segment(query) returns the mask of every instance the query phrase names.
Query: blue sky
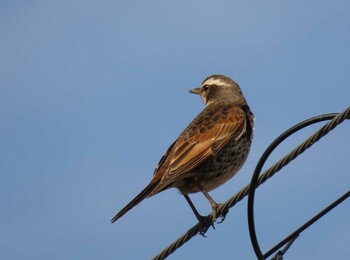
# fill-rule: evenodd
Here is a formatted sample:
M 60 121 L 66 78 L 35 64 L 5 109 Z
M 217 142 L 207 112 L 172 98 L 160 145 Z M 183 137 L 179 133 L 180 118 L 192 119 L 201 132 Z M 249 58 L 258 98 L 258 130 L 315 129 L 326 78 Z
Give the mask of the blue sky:
M 166 191 L 143 202 L 113 225 L 108 221 L 148 183 L 159 159 L 170 144 L 204 106 L 199 98 L 188 93 L 189 89 L 198 86 L 206 76 L 219 73 L 232 77 L 239 83 L 256 118 L 255 135 L 250 155 L 244 167 L 235 178 L 211 193 L 217 202 L 223 202 L 249 182 L 256 163 L 264 150 L 280 133 L 301 120 L 320 114 L 341 111 L 349 105 L 350 87 L 350 5 L 349 1 L 218 1 L 0 1 L 0 197 L 1 218 L 0 259 L 149 259 L 195 224 L 196 220 L 186 202 L 175 189 Z M 267 251 L 284 237 L 349 189 L 349 123 L 347 121 L 257 191 L 255 215 L 258 235 L 263 251 Z M 247 230 L 246 198 L 231 210 L 225 222 L 207 233 L 208 238 L 196 237 L 172 255 L 169 259 L 255 259 Z M 345 259 L 349 254 L 350 229 L 348 200 L 305 232 L 295 243 L 285 259 Z M 267 164 L 271 164 L 321 126 L 317 125 L 293 137 L 275 152 Z M 202 215 L 211 211 L 206 199 L 199 193 L 192 197 Z

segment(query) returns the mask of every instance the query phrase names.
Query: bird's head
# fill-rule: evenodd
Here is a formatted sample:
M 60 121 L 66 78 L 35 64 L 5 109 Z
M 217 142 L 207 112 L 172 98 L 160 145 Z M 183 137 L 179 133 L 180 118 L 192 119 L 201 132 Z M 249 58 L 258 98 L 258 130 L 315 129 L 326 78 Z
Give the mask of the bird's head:
M 239 86 L 236 82 L 229 78 L 223 75 L 213 75 L 208 77 L 202 82 L 201 87 L 190 90 L 191 93 L 200 95 L 206 105 L 207 106 L 214 103 L 226 104 L 235 104 L 240 105 L 246 103 L 246 101 L 243 95 Z

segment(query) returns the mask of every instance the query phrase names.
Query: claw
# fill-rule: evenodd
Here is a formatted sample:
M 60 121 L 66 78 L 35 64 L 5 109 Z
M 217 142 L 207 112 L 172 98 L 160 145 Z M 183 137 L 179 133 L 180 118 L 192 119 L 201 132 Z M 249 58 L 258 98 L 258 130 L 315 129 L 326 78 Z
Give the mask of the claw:
M 197 219 L 198 219 L 200 225 L 200 229 L 199 234 L 206 238 L 208 237 L 205 234 L 207 231 L 209 227 L 206 224 L 205 218 L 206 220 L 206 218 L 200 215 L 199 215 Z
M 225 209 L 225 210 L 220 216 L 220 221 L 216 222 L 219 224 L 220 224 L 225 220 L 227 213 L 228 215 L 229 209 Z
M 214 222 L 213 221 L 209 224 L 208 222 L 207 224 L 207 217 L 202 217 L 204 216 L 199 215 L 197 219 L 198 219 L 200 225 L 200 229 L 199 234 L 203 236 L 204 237 L 206 237 L 205 234 L 208 230 L 210 226 L 215 230 Z
M 200 235 L 206 238 L 208 237 L 204 234 L 207 232 L 207 228 L 203 228 L 205 229 L 201 229 L 199 233 Z
M 212 221 L 213 223 L 216 222 L 217 218 L 217 211 L 218 207 L 222 204 L 218 204 L 214 203 L 216 204 L 212 204 Z M 219 217 L 221 217 L 220 215 Z
M 220 220 L 216 223 L 220 224 L 225 220 L 225 216 L 220 216 Z

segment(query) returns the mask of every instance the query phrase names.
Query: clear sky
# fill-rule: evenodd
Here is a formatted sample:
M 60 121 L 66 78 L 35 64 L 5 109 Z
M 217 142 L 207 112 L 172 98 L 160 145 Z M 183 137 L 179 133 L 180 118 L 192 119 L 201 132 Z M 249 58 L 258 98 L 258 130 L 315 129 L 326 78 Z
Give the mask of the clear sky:
M 188 89 L 199 86 L 204 78 L 212 74 L 226 74 L 239 83 L 256 118 L 255 134 L 250 155 L 245 165 L 235 178 L 211 193 L 216 201 L 223 202 L 249 182 L 256 163 L 266 147 L 287 128 L 311 116 L 344 110 L 350 103 L 350 1 L 223 1 L 12 1 L 2 0 L 0 7 L 0 259 L 149 259 L 195 224 L 196 220 L 186 202 L 174 188 L 144 201 L 112 226 L 109 220 L 149 182 L 159 159 L 170 144 L 204 106 L 199 97 L 189 94 Z M 256 191 L 257 233 L 264 253 L 288 234 L 349 189 L 349 122 L 346 122 Z M 230 211 L 225 222 L 208 231 L 207 238 L 197 236 L 168 259 L 254 259 L 248 231 L 245 199 Z M 346 202 L 305 232 L 295 243 L 287 254 L 286 259 L 346 259 L 350 252 L 350 201 Z M 317 125 L 293 137 L 274 153 L 268 166 L 321 126 Z M 200 193 L 192 198 L 202 214 L 211 213 L 210 205 Z

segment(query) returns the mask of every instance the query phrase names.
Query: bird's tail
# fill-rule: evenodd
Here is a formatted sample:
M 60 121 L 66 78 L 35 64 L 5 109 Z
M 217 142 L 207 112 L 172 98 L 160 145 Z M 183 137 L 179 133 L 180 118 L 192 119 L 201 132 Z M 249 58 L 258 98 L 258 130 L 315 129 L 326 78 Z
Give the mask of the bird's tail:
M 148 196 L 156 186 L 157 186 L 158 182 L 152 182 L 148 185 L 147 185 L 145 189 L 143 190 L 130 202 L 118 213 L 111 219 L 111 223 L 113 223 L 121 217 L 131 209 L 138 204 Z

